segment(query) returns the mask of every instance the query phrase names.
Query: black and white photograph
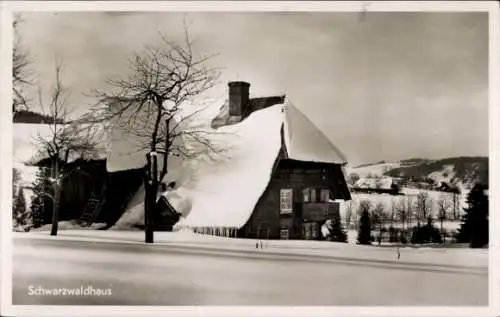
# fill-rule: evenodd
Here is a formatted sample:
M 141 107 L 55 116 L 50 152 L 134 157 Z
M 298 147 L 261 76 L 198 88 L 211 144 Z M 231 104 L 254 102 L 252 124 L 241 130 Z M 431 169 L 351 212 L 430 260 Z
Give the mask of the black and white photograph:
M 492 291 L 500 284 L 492 279 L 493 226 L 490 219 L 495 181 L 490 170 L 493 147 L 492 92 L 492 46 L 493 18 L 497 19 L 494 2 L 480 1 L 458 10 L 444 4 L 444 9 L 407 9 L 397 2 L 377 8 L 377 2 L 354 2 L 337 8 L 335 2 L 313 2 L 311 11 L 304 2 L 281 4 L 268 1 L 243 4 L 227 1 L 199 4 L 159 2 L 156 11 L 137 2 L 96 4 L 90 9 L 63 1 L 46 6 L 3 1 L 2 24 L 13 35 L 2 49 L 2 104 L 2 156 L 2 222 L 4 261 L 2 284 L 9 278 L 9 289 L 3 288 L 2 301 L 18 307 L 67 307 L 67 316 L 96 305 L 104 315 L 107 306 L 202 307 L 384 307 L 447 308 L 458 313 L 464 307 L 487 311 L 494 305 Z

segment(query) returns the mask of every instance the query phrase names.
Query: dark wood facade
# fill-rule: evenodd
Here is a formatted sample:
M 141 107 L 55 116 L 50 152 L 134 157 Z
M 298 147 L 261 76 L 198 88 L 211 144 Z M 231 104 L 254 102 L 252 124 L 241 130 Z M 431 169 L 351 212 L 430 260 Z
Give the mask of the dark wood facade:
M 341 165 L 335 164 L 297 161 L 288 159 L 279 159 L 277 167 L 274 171 L 267 187 L 256 206 L 248 222 L 239 231 L 238 235 L 245 238 L 280 239 L 321 239 L 320 227 L 329 219 L 333 219 L 339 212 L 339 203 L 332 201 L 336 199 L 350 200 L 350 195 L 343 176 Z
M 66 164 L 66 168 L 71 171 L 63 181 L 60 205 L 59 221 L 80 219 L 87 207 L 91 198 L 95 198 L 102 202 L 102 206 L 91 222 L 97 222 L 106 223 L 108 227 L 113 226 L 124 212 L 127 205 L 130 200 L 140 187 L 143 181 L 144 172 L 142 168 L 111 173 L 108 173 L 106 169 L 106 160 L 77 160 L 71 163 Z M 43 215 L 44 213 L 44 224 L 50 223 L 52 219 L 52 201 L 46 197 L 44 204 Z M 50 160 L 43 160 L 36 164 L 40 167 L 51 167 Z

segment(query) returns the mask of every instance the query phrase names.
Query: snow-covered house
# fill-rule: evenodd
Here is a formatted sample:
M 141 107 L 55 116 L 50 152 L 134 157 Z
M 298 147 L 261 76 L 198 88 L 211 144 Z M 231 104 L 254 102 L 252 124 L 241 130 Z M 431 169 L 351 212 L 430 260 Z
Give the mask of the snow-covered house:
M 320 236 L 320 226 L 339 212 L 338 200 L 350 200 L 350 195 L 342 170 L 347 161 L 344 156 L 317 127 L 284 96 L 253 99 L 249 97 L 249 83 L 232 81 L 229 85 L 229 99 L 211 123 L 213 141 L 224 146 L 226 150 L 223 156 L 214 161 L 195 158 L 182 161 L 175 157 L 169 158 L 170 172 L 166 181 L 176 181 L 175 188 L 163 194 L 181 216 L 174 229 L 188 228 L 196 232 L 220 235 L 243 237 L 313 239 Z M 127 210 L 114 227 L 119 229 L 143 224 L 144 219 L 143 208 L 144 192 L 141 188 L 129 204 Z M 108 166 L 113 170 L 137 167 L 143 155 L 139 155 L 137 165 L 132 158 L 124 165 L 127 160 L 121 160 L 121 166 L 116 166 L 108 156 Z M 124 138 L 116 138 L 121 143 Z M 122 145 L 120 149 L 128 148 Z

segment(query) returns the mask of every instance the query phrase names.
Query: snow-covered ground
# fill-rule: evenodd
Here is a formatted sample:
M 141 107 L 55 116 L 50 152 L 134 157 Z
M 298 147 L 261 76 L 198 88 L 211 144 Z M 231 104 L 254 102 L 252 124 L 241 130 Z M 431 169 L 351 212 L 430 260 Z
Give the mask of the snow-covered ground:
M 62 231 L 61 236 L 51 237 L 46 233 L 16 234 L 14 239 L 13 288 L 13 304 L 92 305 L 320 305 L 426 305 L 486 305 L 488 297 L 487 251 L 483 250 L 425 250 L 401 249 L 401 260 L 397 262 L 395 250 L 390 248 L 353 247 L 346 244 L 296 241 L 271 241 L 262 249 L 256 249 L 252 240 L 233 240 L 182 233 L 159 233 L 154 236 L 162 245 L 144 245 L 142 232 L 113 232 L 117 240 L 104 242 L 95 235 L 110 235 L 110 231 Z M 45 288 L 79 288 L 90 284 L 94 288 L 111 289 L 111 296 L 28 296 L 29 286 Z M 77 241 L 77 235 L 87 235 L 88 241 Z
M 63 230 L 61 231 L 68 230 L 98 230 L 103 228 L 106 227 L 106 223 L 94 223 L 87 227 L 82 226 L 75 221 L 59 221 L 58 224 L 58 230 Z M 51 229 L 52 224 L 47 224 L 37 228 L 33 229 L 30 231 L 37 232 L 49 232 Z
M 451 183 L 454 177 L 455 177 L 454 166 L 452 165 L 445 165 L 442 171 L 435 171 L 427 176 L 436 182 L 436 184 L 440 184 L 441 182 L 450 183 Z
M 363 166 L 359 167 L 351 167 L 349 166 L 345 167 L 346 176 L 350 174 L 350 173 L 354 173 L 358 174 L 362 178 L 366 178 L 370 176 L 382 176 L 386 172 L 392 169 L 399 168 L 402 164 L 398 162 L 394 162 L 392 163 L 388 162 L 386 163 L 376 164 Z
M 287 240 L 261 240 L 230 238 L 199 234 L 185 230 L 180 232 L 155 232 L 155 244 L 162 245 L 190 247 L 212 248 L 229 251 L 255 251 L 257 241 L 262 241 L 265 252 L 315 256 L 332 256 L 346 258 L 352 258 L 368 260 L 390 260 L 394 258 L 395 248 L 381 248 L 374 246 L 365 246 L 352 243 L 356 238 L 356 233 L 352 230 L 348 232 L 351 243 L 341 243 L 325 241 Z M 423 248 L 401 247 L 405 261 L 414 263 L 457 264 L 477 266 L 484 266 L 488 264 L 488 249 L 448 248 Z M 50 236 L 48 231 L 42 231 L 26 233 L 15 233 L 14 238 L 21 239 L 66 240 L 72 241 L 115 242 L 126 244 L 144 244 L 144 231 L 113 231 L 91 230 L 67 230 L 61 229 L 56 237 Z

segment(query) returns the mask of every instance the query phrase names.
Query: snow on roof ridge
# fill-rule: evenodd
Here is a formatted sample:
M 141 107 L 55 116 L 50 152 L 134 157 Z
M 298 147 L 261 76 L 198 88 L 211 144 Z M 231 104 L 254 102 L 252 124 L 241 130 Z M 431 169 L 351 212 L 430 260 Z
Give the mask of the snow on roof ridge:
M 347 161 L 346 157 L 338 148 L 301 110 L 294 106 L 288 98 L 285 98 L 284 109 L 285 107 L 285 144 L 289 154 L 289 158 L 304 161 L 332 163 L 346 165 Z

